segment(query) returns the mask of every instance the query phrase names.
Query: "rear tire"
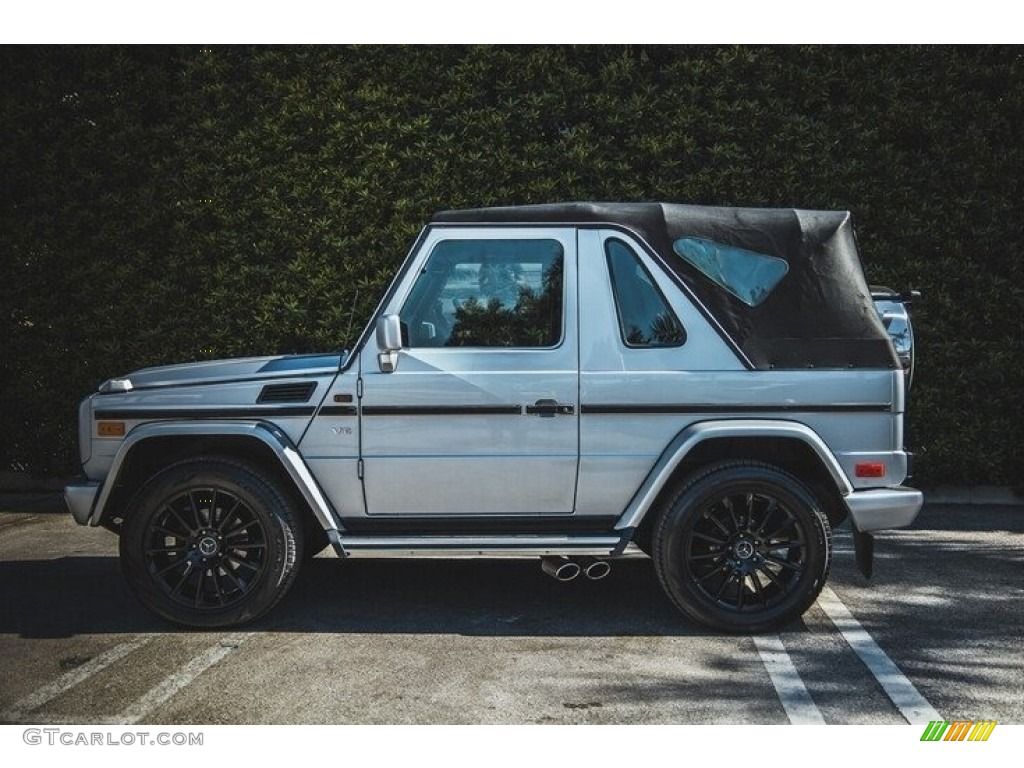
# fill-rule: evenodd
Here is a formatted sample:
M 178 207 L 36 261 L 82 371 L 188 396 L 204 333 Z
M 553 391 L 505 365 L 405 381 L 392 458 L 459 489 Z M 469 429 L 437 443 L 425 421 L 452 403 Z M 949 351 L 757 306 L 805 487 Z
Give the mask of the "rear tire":
M 706 466 L 683 481 L 664 507 L 655 526 L 652 557 L 659 580 L 671 601 L 688 618 L 721 631 L 757 633 L 774 629 L 798 619 L 816 599 L 827 579 L 831 555 L 831 528 L 819 502 L 797 478 L 771 465 L 750 462 L 724 462 Z
M 165 619 L 185 626 L 207 628 L 232 626 L 252 621 L 265 614 L 283 597 L 295 579 L 302 556 L 302 522 L 289 494 L 247 464 L 227 458 L 201 457 L 176 463 L 154 475 L 136 494 L 127 510 L 120 540 L 121 569 L 134 593 L 148 610 Z

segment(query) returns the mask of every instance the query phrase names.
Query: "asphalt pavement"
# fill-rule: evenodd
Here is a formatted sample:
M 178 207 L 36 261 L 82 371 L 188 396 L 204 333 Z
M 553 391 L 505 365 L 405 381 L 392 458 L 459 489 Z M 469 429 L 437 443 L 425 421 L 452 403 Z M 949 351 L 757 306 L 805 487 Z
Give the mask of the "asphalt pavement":
M 646 557 L 618 562 L 604 581 L 559 583 L 541 573 L 538 560 L 341 560 L 323 555 L 306 564 L 289 596 L 265 619 L 235 631 L 205 632 L 179 630 L 149 616 L 132 597 L 119 572 L 115 535 L 75 525 L 54 495 L 7 497 L 0 512 L 0 724 L 322 724 L 536 724 L 906 724 L 941 719 L 1024 723 L 1024 507 L 927 505 L 913 528 L 878 535 L 874 577 L 869 581 L 856 572 L 849 531 L 839 530 L 830 584 L 804 618 L 776 633 L 755 637 L 717 634 L 681 619 L 664 597 Z

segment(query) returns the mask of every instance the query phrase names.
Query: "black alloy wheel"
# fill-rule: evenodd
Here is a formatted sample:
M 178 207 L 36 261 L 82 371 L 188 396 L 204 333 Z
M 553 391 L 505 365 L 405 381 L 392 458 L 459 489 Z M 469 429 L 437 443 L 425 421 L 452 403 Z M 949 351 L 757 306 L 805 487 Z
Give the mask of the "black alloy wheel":
M 813 603 L 825 583 L 830 563 L 830 527 L 817 501 L 795 477 L 770 465 L 745 462 L 731 462 L 708 466 L 685 481 L 664 510 L 655 534 L 654 565 L 667 595 L 686 616 L 721 630 L 750 632 L 767 631 L 795 620 Z
M 230 626 L 252 620 L 266 613 L 285 593 L 296 576 L 302 544 L 302 525 L 290 497 L 270 479 L 260 475 L 248 465 L 229 459 L 208 457 L 184 461 L 162 470 L 143 486 L 129 506 L 121 536 L 121 568 L 136 595 L 149 610 L 172 622 L 198 627 Z
M 163 590 L 168 599 L 186 608 L 197 610 L 217 609 L 232 605 L 245 598 L 264 575 L 267 567 L 267 532 L 259 518 L 243 499 L 215 487 L 185 490 L 162 505 L 146 526 L 144 550 L 147 569 L 151 577 Z

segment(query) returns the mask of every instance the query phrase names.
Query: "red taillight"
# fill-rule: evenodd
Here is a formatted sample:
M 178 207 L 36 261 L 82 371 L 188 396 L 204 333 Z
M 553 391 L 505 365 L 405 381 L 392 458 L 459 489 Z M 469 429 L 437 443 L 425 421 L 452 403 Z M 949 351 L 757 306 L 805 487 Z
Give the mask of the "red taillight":
M 863 462 L 855 464 L 855 475 L 859 478 L 880 478 L 886 476 L 886 467 L 884 463 L 880 462 Z

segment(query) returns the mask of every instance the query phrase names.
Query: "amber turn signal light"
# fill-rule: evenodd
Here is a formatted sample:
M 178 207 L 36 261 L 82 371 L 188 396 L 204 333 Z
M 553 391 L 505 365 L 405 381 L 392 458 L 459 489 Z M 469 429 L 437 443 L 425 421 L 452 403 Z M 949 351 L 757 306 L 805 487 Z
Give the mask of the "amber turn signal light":
M 125 422 L 119 422 L 101 421 L 97 423 L 97 433 L 99 437 L 123 437 L 125 434 Z

